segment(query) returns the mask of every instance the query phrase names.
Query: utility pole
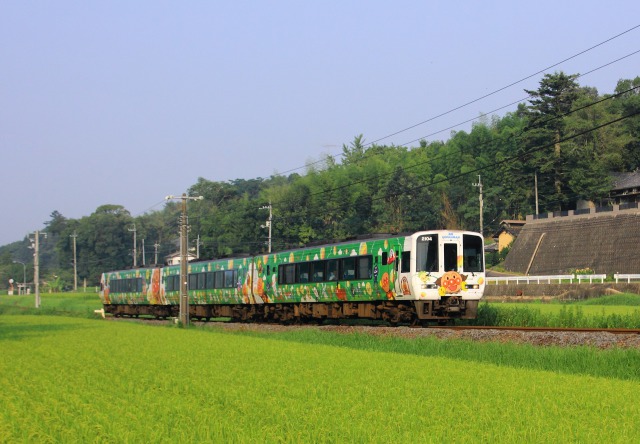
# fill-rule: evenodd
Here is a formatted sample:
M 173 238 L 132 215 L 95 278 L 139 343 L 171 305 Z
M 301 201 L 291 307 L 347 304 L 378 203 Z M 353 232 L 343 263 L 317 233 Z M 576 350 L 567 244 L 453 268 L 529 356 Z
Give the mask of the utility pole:
M 154 244 L 154 248 L 155 260 L 154 264 L 158 265 L 158 249 L 160 246 L 161 245 L 157 242 L 155 243 Z
M 35 297 L 35 308 L 40 308 L 41 301 L 40 297 L 39 284 L 39 237 L 41 233 L 37 229 L 35 232 L 34 238 L 32 241 L 32 247 L 34 250 L 34 275 Z M 48 233 L 42 233 L 46 239 Z
M 538 197 L 538 185 L 537 176 L 537 172 L 536 170 L 534 178 L 535 190 L 535 214 L 537 215 L 539 214 Z
M 196 258 L 199 259 L 200 257 L 200 246 L 201 244 L 200 239 L 200 235 L 198 234 L 196 242 Z
M 475 186 L 479 188 L 479 200 L 480 232 L 482 236 L 483 234 L 483 185 L 481 181 L 481 177 L 482 176 L 478 175 L 478 183 L 473 184 L 473 186 Z
M 180 231 L 180 279 L 181 283 L 180 288 L 180 321 L 183 326 L 189 326 L 189 312 L 188 289 L 188 263 L 187 259 L 188 251 L 188 240 L 187 236 L 188 232 L 187 203 L 188 200 L 202 200 L 204 196 L 188 196 L 184 192 L 180 198 L 172 195 L 166 196 L 166 200 L 182 199 L 182 212 L 180 220 L 181 224 Z
M 76 242 L 77 234 L 75 230 L 74 229 L 74 233 L 69 237 L 73 238 L 73 256 L 74 276 L 74 291 L 77 291 L 77 263 L 76 246 Z
M 136 243 L 137 245 L 136 232 L 136 227 L 134 222 L 133 228 L 128 229 L 128 231 L 133 232 L 133 267 L 136 268 L 137 266 L 137 250 Z
M 145 240 L 143 237 L 142 242 L 142 261 L 143 267 L 146 266 L 145 249 Z
M 261 228 L 267 228 L 269 229 L 268 236 L 268 252 L 271 253 L 272 249 L 272 221 L 273 217 L 272 212 L 272 206 L 270 201 L 269 204 L 265 206 L 260 207 L 259 209 L 268 209 L 269 211 L 269 215 L 268 219 L 265 224 L 266 225 L 261 225 Z

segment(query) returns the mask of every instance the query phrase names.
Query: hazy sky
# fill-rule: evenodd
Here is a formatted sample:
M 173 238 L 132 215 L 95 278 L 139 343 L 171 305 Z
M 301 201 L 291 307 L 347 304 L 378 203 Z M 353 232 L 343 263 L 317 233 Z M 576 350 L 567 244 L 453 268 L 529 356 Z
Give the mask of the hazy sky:
M 640 24 L 638 0 L 606 1 L 380 1 L 46 1 L 4 0 L 0 2 L 0 181 L 4 201 L 0 229 L 0 245 L 15 241 L 42 227 L 55 209 L 68 218 L 81 218 L 104 204 L 123 204 L 134 216 L 162 207 L 165 194 L 181 194 L 201 177 L 216 181 L 266 177 L 301 167 L 327 153 L 337 154 L 360 133 L 370 143 L 514 83 Z M 380 141 L 399 145 L 428 136 L 426 140 L 447 139 L 452 126 L 526 97 L 523 89 L 537 89 L 542 73 L 433 121 Z M 550 70 L 583 74 L 640 49 L 639 27 Z M 600 93 L 612 93 L 619 79 L 640 76 L 640 53 L 580 78 L 579 84 L 596 87 Z M 494 113 L 501 116 L 514 106 Z M 470 123 L 456 128 L 469 131 Z

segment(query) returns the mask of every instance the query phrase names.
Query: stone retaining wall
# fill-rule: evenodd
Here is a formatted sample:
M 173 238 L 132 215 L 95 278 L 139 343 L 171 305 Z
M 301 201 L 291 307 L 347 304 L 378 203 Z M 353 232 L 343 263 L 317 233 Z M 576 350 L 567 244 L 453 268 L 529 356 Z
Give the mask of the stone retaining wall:
M 507 284 L 487 285 L 485 288 L 485 297 L 489 298 L 494 297 L 523 297 L 521 298 L 533 297 L 537 298 L 544 297 L 574 299 L 583 299 L 605 295 L 619 292 L 628 293 L 640 294 L 640 283 L 608 283 L 557 284 L 527 284 L 521 283 L 517 284 L 513 283 Z

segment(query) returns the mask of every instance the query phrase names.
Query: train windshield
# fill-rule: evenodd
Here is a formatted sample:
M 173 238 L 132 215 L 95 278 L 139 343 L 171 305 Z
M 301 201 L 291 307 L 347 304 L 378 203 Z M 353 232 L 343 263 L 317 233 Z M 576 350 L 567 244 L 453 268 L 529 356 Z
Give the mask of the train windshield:
M 424 271 L 429 272 L 434 272 L 438 271 L 439 262 L 438 253 L 438 234 L 431 234 L 429 235 L 422 235 L 418 237 L 416 249 L 416 268 L 418 272 Z
M 483 248 L 483 242 L 480 236 L 464 234 L 463 237 L 463 267 L 465 272 L 481 272 L 484 270 L 483 257 L 484 253 Z

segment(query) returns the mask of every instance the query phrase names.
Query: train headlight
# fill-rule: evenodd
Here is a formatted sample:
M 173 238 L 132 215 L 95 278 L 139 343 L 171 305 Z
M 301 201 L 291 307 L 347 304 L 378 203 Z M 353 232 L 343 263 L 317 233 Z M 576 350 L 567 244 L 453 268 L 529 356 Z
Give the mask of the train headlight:
M 423 284 L 425 283 L 421 284 L 421 288 L 424 289 L 436 289 L 437 287 L 437 285 L 433 284 Z

